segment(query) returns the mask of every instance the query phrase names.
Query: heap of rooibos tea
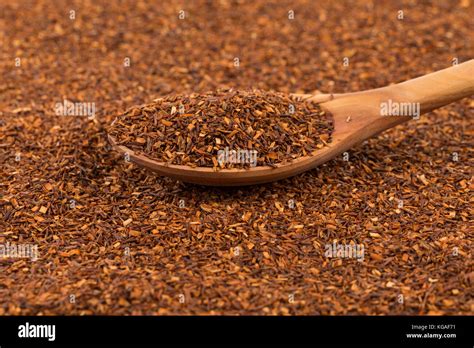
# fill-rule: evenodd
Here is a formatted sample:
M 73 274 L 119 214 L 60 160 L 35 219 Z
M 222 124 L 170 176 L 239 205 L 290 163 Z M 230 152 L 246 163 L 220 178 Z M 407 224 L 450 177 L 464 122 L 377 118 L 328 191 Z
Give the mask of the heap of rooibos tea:
M 323 147 L 330 142 L 333 123 L 331 115 L 321 109 L 318 104 L 306 101 L 298 101 L 284 94 L 257 90 L 240 90 L 227 89 L 203 94 L 169 96 L 155 100 L 153 103 L 130 109 L 116 119 L 109 130 L 111 136 L 115 138 L 116 142 L 152 159 L 170 164 L 218 168 L 246 168 L 265 165 L 273 166 L 278 163 L 283 163 L 308 154 Z

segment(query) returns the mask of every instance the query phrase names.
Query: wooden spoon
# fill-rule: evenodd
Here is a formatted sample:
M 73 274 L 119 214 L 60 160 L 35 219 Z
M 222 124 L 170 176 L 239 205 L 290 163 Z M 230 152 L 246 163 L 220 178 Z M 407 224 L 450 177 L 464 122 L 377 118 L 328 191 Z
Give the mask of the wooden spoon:
M 321 107 L 331 113 L 334 118 L 334 131 L 332 135 L 332 142 L 323 148 L 315 151 L 311 155 L 298 158 L 288 163 L 278 165 L 274 168 L 267 166 L 259 166 L 248 169 L 223 169 L 216 171 L 207 167 L 192 167 L 184 165 L 169 165 L 159 162 L 137 153 L 122 145 L 117 145 L 116 140 L 109 135 L 109 140 L 115 149 L 124 154 L 128 153 L 130 160 L 161 175 L 171 177 L 186 182 L 206 185 L 223 186 L 235 186 L 265 183 L 293 176 L 313 168 L 335 157 L 369 138 L 374 136 L 383 131 L 427 112 L 463 98 L 474 94 L 474 59 L 464 63 L 433 73 L 401 83 L 381 88 L 354 93 L 342 94 L 294 95 L 298 98 L 313 100 L 321 103 Z M 384 107 L 397 106 L 415 106 L 410 115 L 394 116 L 383 116 Z M 418 105 L 420 114 L 412 114 Z M 403 110 L 408 111 L 408 107 Z

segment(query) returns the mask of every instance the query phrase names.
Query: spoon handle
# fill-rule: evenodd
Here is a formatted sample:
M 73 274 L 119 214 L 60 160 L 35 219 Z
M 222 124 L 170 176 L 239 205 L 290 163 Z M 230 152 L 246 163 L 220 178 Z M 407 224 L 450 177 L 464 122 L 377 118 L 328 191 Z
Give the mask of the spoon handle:
M 464 63 L 432 73 L 394 85 L 386 87 L 388 91 L 393 91 L 393 93 L 400 96 L 400 101 L 412 103 L 420 103 L 420 108 L 421 114 L 425 113 L 458 100 L 470 96 L 474 94 L 474 59 Z

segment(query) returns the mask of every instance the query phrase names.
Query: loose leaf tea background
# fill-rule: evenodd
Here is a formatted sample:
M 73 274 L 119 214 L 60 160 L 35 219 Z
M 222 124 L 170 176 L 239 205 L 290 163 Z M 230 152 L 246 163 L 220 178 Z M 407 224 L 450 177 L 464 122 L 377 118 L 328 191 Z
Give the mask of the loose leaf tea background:
M 218 88 L 255 88 L 285 92 L 350 92 L 395 83 L 474 58 L 472 40 L 474 7 L 471 1 L 226 1 L 0 1 L 0 245 L 37 245 L 39 258 L 0 257 L 0 314 L 474 314 L 474 305 L 469 294 L 474 278 L 472 266 L 472 170 L 473 100 L 465 99 L 391 130 L 312 171 L 276 183 L 243 188 L 223 189 L 187 185 L 157 176 L 126 161 L 109 148 L 104 128 L 124 109 L 170 94 L 204 92 Z M 363 258 L 327 255 L 327 245 L 364 246 Z M 57 104 L 65 103 L 94 103 L 95 114 L 60 113 Z

